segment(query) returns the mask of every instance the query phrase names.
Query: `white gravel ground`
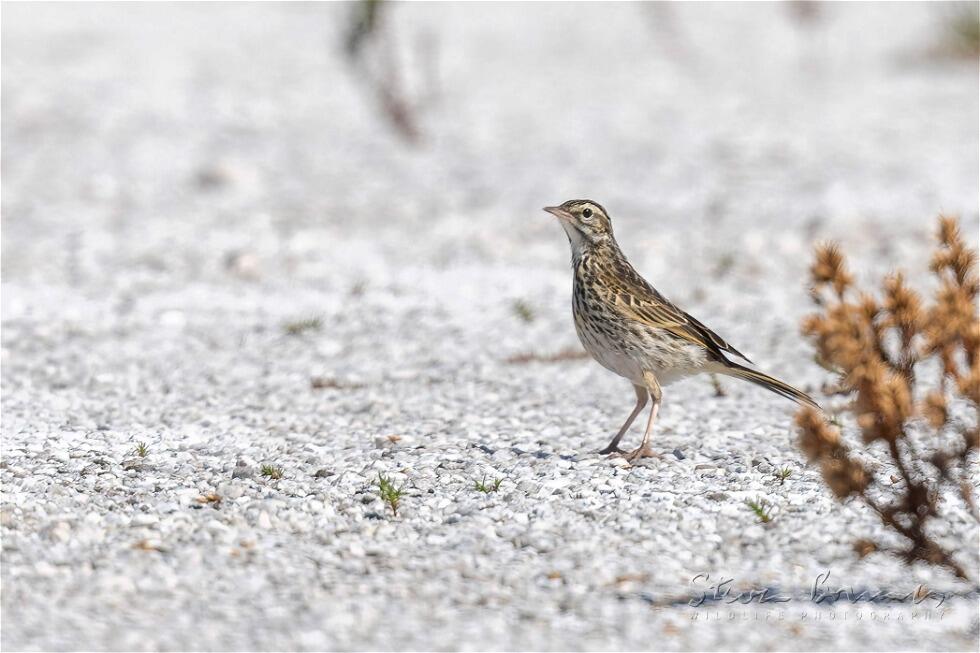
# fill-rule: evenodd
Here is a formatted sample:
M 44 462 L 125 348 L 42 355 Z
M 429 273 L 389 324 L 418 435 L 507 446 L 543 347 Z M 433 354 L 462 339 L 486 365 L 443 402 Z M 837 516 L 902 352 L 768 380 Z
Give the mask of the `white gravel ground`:
M 898 265 L 922 275 L 935 213 L 959 213 L 971 233 L 978 220 L 978 64 L 934 55 L 947 5 L 833 5 L 801 24 L 786 5 L 398 5 L 390 18 L 400 49 L 417 56 L 417 42 L 433 45 L 439 91 L 422 116 L 423 145 L 409 148 L 394 137 L 338 50 L 347 5 L 3 6 L 2 648 L 17 649 L 718 649 L 977 650 L 977 594 L 944 573 L 875 556 L 857 562 L 850 542 L 880 529 L 868 511 L 835 503 L 793 444 L 791 404 L 751 386 L 729 383 L 720 398 L 705 379 L 668 386 L 655 444 L 662 457 L 632 468 L 596 455 L 632 405 L 629 385 L 588 361 L 511 363 L 509 357 L 578 347 L 570 320 L 567 241 L 541 206 L 584 195 L 607 205 L 627 253 L 650 280 L 767 369 L 812 391 L 824 380 L 796 329 L 807 309 L 806 264 L 814 240 L 841 239 L 865 279 Z M 829 572 L 824 588 L 951 592 L 946 601 L 816 604 L 807 595 L 818 574 Z M 950 500 L 951 526 L 939 535 L 977 573 L 977 524 Z M 770 588 L 791 602 L 687 604 L 723 578 L 736 590 Z M 395 519 L 377 496 L 379 472 L 405 490 Z M 752 498 L 773 503 L 775 519 L 764 527 L 743 503 Z M 285 324 L 316 316 L 320 328 L 288 336 Z M 494 494 L 473 489 L 482 478 L 503 480 Z M 258 474 L 264 464 L 283 468 L 278 482 Z

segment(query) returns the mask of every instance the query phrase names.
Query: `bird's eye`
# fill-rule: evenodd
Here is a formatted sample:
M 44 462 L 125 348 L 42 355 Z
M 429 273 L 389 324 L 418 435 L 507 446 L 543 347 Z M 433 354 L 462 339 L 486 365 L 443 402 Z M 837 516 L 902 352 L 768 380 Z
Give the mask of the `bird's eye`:
M 591 208 L 585 208 L 582 213 L 583 217 L 587 219 L 591 218 L 593 214 L 593 212 Z

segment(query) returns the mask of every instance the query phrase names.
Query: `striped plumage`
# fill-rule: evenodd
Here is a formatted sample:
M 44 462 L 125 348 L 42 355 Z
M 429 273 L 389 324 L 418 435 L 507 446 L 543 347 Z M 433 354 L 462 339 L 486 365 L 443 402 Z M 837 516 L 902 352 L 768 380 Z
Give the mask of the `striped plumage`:
M 637 398 L 636 406 L 626 422 L 602 453 L 620 452 L 618 443 L 650 397 L 653 403 L 643 443 L 626 457 L 632 460 L 651 453 L 648 448 L 649 435 L 661 401 L 661 386 L 696 373 L 719 373 L 749 381 L 800 403 L 816 405 L 810 397 L 777 379 L 734 362 L 727 357 L 733 355 L 748 361 L 746 357 L 699 321 L 674 305 L 642 278 L 626 259 L 614 238 L 608 214 L 600 205 L 589 200 L 571 200 L 559 206 L 545 209 L 559 218 L 571 244 L 573 272 L 573 314 L 577 333 L 585 349 L 602 365 L 633 383 Z

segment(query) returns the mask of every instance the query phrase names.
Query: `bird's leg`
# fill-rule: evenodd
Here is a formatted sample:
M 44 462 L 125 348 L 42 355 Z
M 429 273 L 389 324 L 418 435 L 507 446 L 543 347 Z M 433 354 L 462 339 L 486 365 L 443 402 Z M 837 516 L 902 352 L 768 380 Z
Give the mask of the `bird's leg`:
M 618 432 L 608 445 L 602 450 L 597 453 L 601 454 L 625 453 L 618 447 L 619 442 L 630 427 L 638 415 L 646 404 L 649 393 L 644 386 L 634 385 L 634 389 L 636 394 L 637 399 L 635 407 Z
M 628 462 L 632 463 L 641 458 L 646 457 L 656 457 L 656 454 L 649 448 L 649 442 L 653 426 L 657 416 L 661 402 L 662 396 L 662 391 L 659 383 L 653 375 L 649 373 L 644 373 L 644 379 L 647 384 L 648 390 L 653 401 L 646 429 L 640 446 L 636 449 L 626 454 L 625 458 Z

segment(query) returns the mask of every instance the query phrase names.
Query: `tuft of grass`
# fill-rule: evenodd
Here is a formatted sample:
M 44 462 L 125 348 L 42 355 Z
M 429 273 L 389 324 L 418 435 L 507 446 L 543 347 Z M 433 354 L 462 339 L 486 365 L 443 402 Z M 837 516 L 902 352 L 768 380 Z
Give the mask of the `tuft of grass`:
M 285 322 L 282 328 L 286 334 L 292 336 L 298 336 L 310 331 L 317 331 L 321 329 L 322 325 L 322 320 L 318 315 Z
M 279 480 L 283 477 L 284 471 L 282 467 L 268 464 L 263 464 L 260 470 L 261 476 L 266 477 L 272 480 Z
M 526 323 L 530 323 L 534 321 L 535 317 L 535 313 L 531 305 L 526 300 L 518 299 L 513 301 L 512 306 L 512 310 L 517 317 Z
M 775 472 L 774 474 L 779 481 L 780 485 L 784 484 L 786 479 L 788 479 L 792 474 L 792 470 L 787 467 L 783 467 Z
M 400 488 L 396 488 L 389 478 L 379 473 L 378 480 L 379 491 L 382 501 L 391 509 L 393 516 L 397 516 L 401 497 L 404 491 Z
M 147 444 L 143 441 L 139 441 L 136 445 L 134 451 L 137 456 L 141 458 L 145 458 L 149 452 L 149 448 Z
M 474 481 L 474 489 L 485 494 L 498 491 L 503 479 L 501 478 L 496 478 L 489 484 L 486 483 L 486 475 L 484 475 L 481 481 Z
M 349 289 L 349 293 L 351 297 L 359 297 L 363 295 L 367 289 L 367 282 L 364 280 L 359 280 L 354 282 Z
M 763 499 L 758 499 L 754 501 L 750 500 L 744 502 L 756 516 L 758 518 L 759 522 L 765 524 L 773 521 L 772 511 L 773 507 L 769 502 Z

